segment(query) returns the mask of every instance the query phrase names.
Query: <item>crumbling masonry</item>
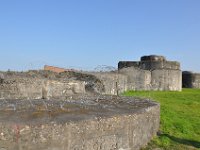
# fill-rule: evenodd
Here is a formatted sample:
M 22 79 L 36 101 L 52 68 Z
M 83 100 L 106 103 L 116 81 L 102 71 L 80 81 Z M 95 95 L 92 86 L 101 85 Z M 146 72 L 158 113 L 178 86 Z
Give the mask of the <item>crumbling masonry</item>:
M 94 76 L 101 81 L 103 87 L 100 88 L 95 90 L 94 91 L 98 93 L 105 94 L 117 95 L 124 92 L 124 91 L 131 90 L 149 90 L 172 91 L 181 91 L 182 89 L 182 74 L 180 68 L 180 63 L 176 61 L 167 61 L 165 57 L 161 56 L 152 55 L 148 56 L 143 56 L 140 61 L 120 61 L 118 64 L 118 69 L 117 71 L 105 72 L 83 72 L 73 71 L 80 73 Z M 46 70 L 56 72 L 62 72 L 66 71 L 66 69 L 55 67 L 45 65 L 44 70 Z M 89 82 L 85 82 L 87 86 L 87 84 Z

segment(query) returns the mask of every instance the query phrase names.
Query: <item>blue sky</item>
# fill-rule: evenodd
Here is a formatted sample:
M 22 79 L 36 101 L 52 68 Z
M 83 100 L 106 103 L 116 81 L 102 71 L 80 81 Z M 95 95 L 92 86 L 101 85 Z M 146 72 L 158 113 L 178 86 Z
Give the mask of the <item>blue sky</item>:
M 200 0 L 70 0 L 1 0 L 0 5 L 0 70 L 18 70 L 39 69 L 45 64 L 69 68 L 74 67 L 80 69 L 93 69 L 99 65 L 105 65 L 117 67 L 118 60 L 139 60 L 142 55 L 156 54 L 165 56 L 170 60 L 175 60 L 181 62 L 182 70 L 190 70 L 200 73 Z

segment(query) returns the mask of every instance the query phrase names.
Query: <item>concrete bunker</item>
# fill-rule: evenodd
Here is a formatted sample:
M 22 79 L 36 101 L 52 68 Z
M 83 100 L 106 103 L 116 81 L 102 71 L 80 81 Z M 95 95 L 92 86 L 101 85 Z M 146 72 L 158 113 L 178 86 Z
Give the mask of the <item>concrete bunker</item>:
M 180 63 L 176 61 L 168 61 L 164 56 L 150 55 L 148 56 L 142 56 L 140 61 L 120 61 L 118 64 L 118 70 L 107 71 L 93 72 L 87 72 L 61 68 L 57 67 L 49 66 L 44 66 L 44 70 L 55 72 L 66 72 L 70 73 L 74 72 L 76 74 L 81 74 L 85 76 L 92 76 L 92 78 L 96 78 L 99 82 L 92 82 L 93 92 L 102 94 L 106 94 L 117 95 L 125 91 L 130 90 L 149 90 L 172 91 L 182 91 L 182 77 L 180 67 Z M 87 83 L 91 83 L 90 81 L 86 83 L 86 88 L 91 86 L 91 84 L 88 85 Z
M 128 76 L 128 89 L 131 90 L 153 90 L 168 91 L 166 90 L 173 91 L 181 91 L 182 89 L 182 77 L 180 67 L 180 63 L 176 61 L 167 61 L 165 57 L 164 56 L 150 55 L 148 56 L 143 56 L 140 61 L 119 61 L 118 66 L 119 72 L 123 74 Z

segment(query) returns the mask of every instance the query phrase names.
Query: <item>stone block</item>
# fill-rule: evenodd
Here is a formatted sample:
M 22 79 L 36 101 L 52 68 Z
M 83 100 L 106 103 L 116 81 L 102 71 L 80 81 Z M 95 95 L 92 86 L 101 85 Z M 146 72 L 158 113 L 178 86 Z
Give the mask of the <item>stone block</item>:
M 80 97 L 69 99 L 63 101 L 59 100 L 0 100 L 0 111 L 1 115 L 0 120 L 0 149 L 13 150 L 34 150 L 38 149 L 43 150 L 98 150 L 123 149 L 138 150 L 149 142 L 153 136 L 155 136 L 159 128 L 160 116 L 160 108 L 159 104 L 148 100 L 125 97 L 103 96 L 99 97 Z

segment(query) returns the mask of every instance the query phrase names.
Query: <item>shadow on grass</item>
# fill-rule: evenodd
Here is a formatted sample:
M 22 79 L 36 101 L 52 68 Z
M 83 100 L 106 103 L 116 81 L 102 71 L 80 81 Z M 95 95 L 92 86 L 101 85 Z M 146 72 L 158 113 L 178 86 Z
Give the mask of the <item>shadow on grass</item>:
M 200 148 L 200 142 L 191 140 L 183 139 L 178 138 L 170 135 L 168 134 L 158 134 L 159 137 L 163 137 L 163 136 L 167 137 L 173 141 L 178 143 L 186 145 L 195 147 L 196 148 Z

